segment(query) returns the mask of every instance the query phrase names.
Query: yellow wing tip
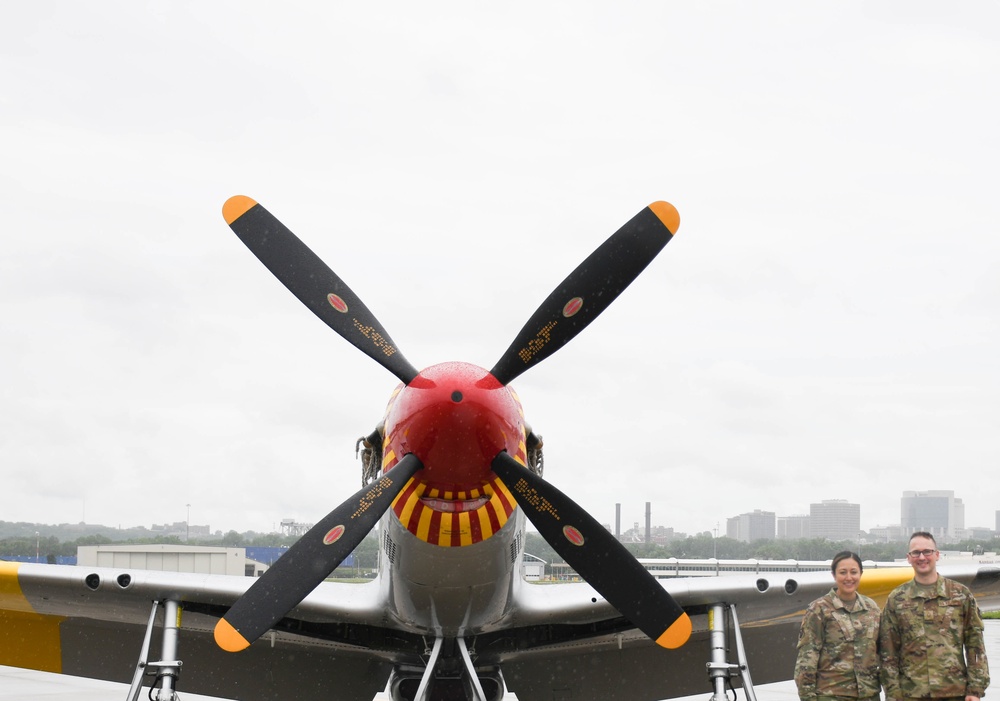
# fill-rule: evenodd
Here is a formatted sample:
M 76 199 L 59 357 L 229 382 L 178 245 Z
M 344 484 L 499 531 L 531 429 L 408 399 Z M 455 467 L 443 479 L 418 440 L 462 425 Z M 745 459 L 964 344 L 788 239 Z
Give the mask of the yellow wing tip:
M 888 594 L 898 586 L 913 579 L 913 569 L 904 565 L 900 567 L 872 569 L 864 571 L 858 590 L 862 593 L 874 599 L 882 607 Z
M 687 613 L 682 613 L 680 617 L 673 622 L 655 641 L 659 646 L 670 649 L 675 649 L 680 647 L 686 643 L 690 636 L 692 631 L 692 623 Z
M 231 224 L 257 203 L 256 201 L 248 197 L 241 195 L 230 197 L 224 204 L 222 210 L 224 218 L 227 224 Z
M 214 630 L 214 636 L 216 644 L 222 649 L 228 652 L 239 652 L 247 648 L 250 644 L 229 622 L 224 619 L 220 619 Z
M 673 236 L 679 230 L 680 218 L 679 213 L 675 207 L 669 203 L 664 201 L 653 202 L 649 207 L 671 233 Z

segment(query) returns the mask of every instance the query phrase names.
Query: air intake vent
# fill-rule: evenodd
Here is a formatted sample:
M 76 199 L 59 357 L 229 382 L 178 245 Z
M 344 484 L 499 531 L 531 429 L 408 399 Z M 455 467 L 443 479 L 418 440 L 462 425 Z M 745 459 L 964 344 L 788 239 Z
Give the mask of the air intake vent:
M 396 555 L 396 545 L 387 532 L 385 532 L 383 536 L 383 548 L 388 558 L 390 563 L 395 563 Z
M 510 555 L 511 563 L 515 563 L 522 546 L 522 535 L 519 531 L 515 538 L 510 545 Z

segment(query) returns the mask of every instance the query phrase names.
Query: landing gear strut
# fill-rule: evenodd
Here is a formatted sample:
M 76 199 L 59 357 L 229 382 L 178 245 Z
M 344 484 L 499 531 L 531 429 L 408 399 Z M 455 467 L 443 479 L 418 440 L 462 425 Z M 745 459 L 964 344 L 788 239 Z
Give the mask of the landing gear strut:
M 714 604 L 709 609 L 709 621 L 711 660 L 706 666 L 713 690 L 710 701 L 728 701 L 726 685 L 732 688 L 731 679 L 739 675 L 748 701 L 756 701 L 753 685 L 746 657 L 735 606 L 730 604 L 727 609 L 725 604 Z M 727 612 L 731 617 L 736 647 L 738 664 L 732 664 L 727 661 Z
M 148 662 L 148 658 L 157 611 L 160 606 L 160 601 L 153 601 L 142 647 L 128 694 L 127 701 L 137 701 L 142 687 L 143 676 L 156 676 L 153 685 L 160 684 L 160 688 L 151 690 L 149 698 L 155 701 L 177 701 L 176 683 L 183 663 L 177 659 L 177 645 L 181 616 L 181 608 L 177 601 L 167 600 L 163 602 L 164 618 L 161 645 L 162 661 Z
M 504 697 L 505 687 L 499 667 L 476 668 L 473 661 L 474 650 L 470 651 L 466 638 L 445 638 L 440 636 L 435 638 L 432 646 L 427 651 L 427 664 L 421 668 L 416 666 L 394 668 L 385 691 L 393 701 L 427 701 L 438 698 L 466 698 L 472 701 L 498 701 Z

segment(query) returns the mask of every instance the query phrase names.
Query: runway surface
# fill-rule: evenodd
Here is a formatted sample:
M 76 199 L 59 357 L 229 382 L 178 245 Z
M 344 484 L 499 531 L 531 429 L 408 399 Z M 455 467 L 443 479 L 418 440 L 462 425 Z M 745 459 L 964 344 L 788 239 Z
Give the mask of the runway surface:
M 129 687 L 124 684 L 33 671 L 10 667 L 0 666 L 0 701 L 106 701 L 110 699 L 125 699 Z M 787 681 L 755 686 L 757 701 L 798 701 L 794 682 Z M 1000 664 L 1000 620 L 988 620 L 985 624 L 987 654 L 996 670 Z M 180 696 L 183 701 L 229 701 L 185 692 L 181 682 Z M 684 697 L 679 701 L 692 701 L 696 699 L 707 699 L 710 695 L 706 678 L 706 693 Z M 504 700 L 516 701 L 516 696 L 508 694 Z M 737 696 L 742 701 L 746 698 L 741 690 Z M 139 698 L 146 699 L 145 688 Z

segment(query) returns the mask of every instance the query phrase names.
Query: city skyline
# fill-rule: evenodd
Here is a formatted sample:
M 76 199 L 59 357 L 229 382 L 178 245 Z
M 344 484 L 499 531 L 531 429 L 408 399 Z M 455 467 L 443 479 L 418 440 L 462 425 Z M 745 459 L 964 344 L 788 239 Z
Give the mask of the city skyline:
M 954 490 L 939 489 L 921 490 L 902 489 L 897 496 L 897 519 L 883 523 L 865 522 L 865 503 L 837 497 L 822 497 L 805 503 L 802 509 L 779 510 L 758 505 L 749 506 L 740 513 L 727 514 L 717 519 L 719 532 L 725 533 L 726 519 L 755 511 L 769 511 L 775 514 L 776 519 L 809 516 L 811 506 L 828 502 L 842 502 L 858 504 L 860 508 L 860 529 L 868 533 L 873 529 L 904 525 L 903 512 L 903 500 L 907 494 L 952 493 L 958 502 L 965 503 L 962 495 Z M 963 528 L 985 528 L 996 531 L 995 523 L 1000 516 L 1000 507 L 991 510 L 987 518 L 977 520 L 968 518 L 968 512 L 964 511 Z M 639 509 L 627 509 L 626 504 L 622 503 L 622 522 L 643 524 L 645 516 L 645 501 L 641 507 L 642 518 L 636 519 L 628 518 L 628 514 Z M 673 527 L 677 530 L 693 534 L 715 531 L 716 523 L 710 528 L 701 528 L 694 531 L 689 531 L 673 526 L 668 522 L 663 522 L 658 525 Z M 652 502 L 653 525 L 657 524 L 657 505 Z
M 814 505 L 828 503 L 856 503 L 860 508 L 860 532 L 870 533 L 874 530 L 898 527 L 905 530 L 903 515 L 903 501 L 908 495 L 921 494 L 952 494 L 957 502 L 964 505 L 964 499 L 952 490 L 904 490 L 899 493 L 899 518 L 889 523 L 865 523 L 865 504 L 838 498 L 824 498 L 810 501 L 803 510 L 792 509 L 787 513 L 762 507 L 749 508 L 737 514 L 720 515 L 718 519 L 709 519 L 710 527 L 691 530 L 678 527 L 669 521 L 669 514 L 661 515 L 656 503 L 650 502 L 650 523 L 653 528 L 666 528 L 678 533 L 693 535 L 709 533 L 715 536 L 725 535 L 727 520 L 756 511 L 773 513 L 775 517 L 775 536 L 778 537 L 778 526 L 781 519 L 809 517 L 810 508 Z M 46 523 L 50 525 L 74 524 L 81 523 L 125 530 L 132 528 L 143 528 L 156 532 L 158 525 L 163 529 L 171 525 L 179 528 L 187 522 L 202 537 L 207 528 L 211 534 L 233 530 L 240 532 L 277 533 L 287 530 L 289 522 L 298 526 L 298 531 L 302 531 L 302 525 L 314 522 L 285 515 L 272 520 L 271 524 L 252 528 L 211 527 L 212 519 L 204 519 L 195 505 L 184 505 L 186 511 L 193 509 L 202 523 L 182 520 L 176 521 L 154 520 L 150 523 L 121 524 L 66 520 L 56 522 L 34 521 L 19 521 L 26 523 Z M 621 527 L 623 534 L 633 529 L 644 530 L 646 521 L 646 501 L 630 509 L 628 502 L 616 502 L 611 509 L 612 514 L 610 519 L 605 520 L 602 513 L 596 517 L 614 533 L 616 504 L 621 504 Z M 963 510 L 962 528 L 997 532 L 999 526 L 969 520 Z M 989 519 L 995 524 L 1000 524 L 1000 509 L 995 509 Z

